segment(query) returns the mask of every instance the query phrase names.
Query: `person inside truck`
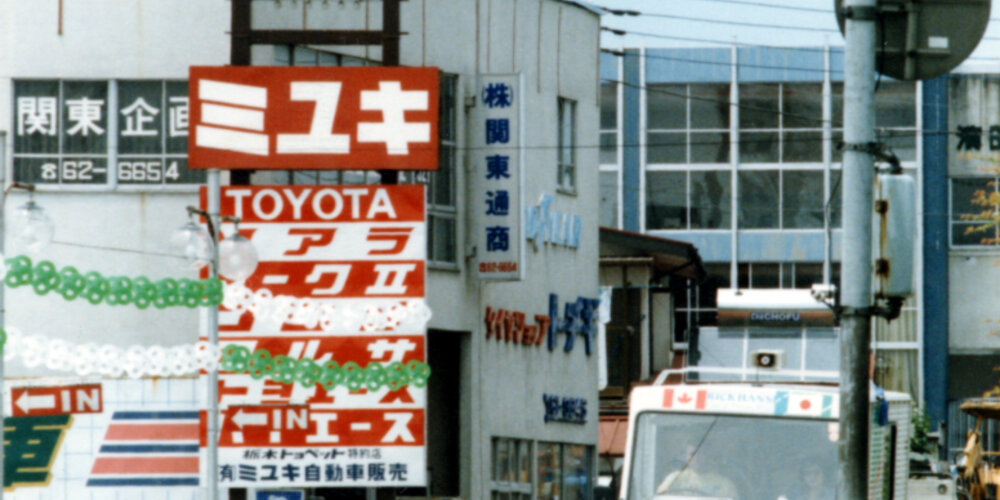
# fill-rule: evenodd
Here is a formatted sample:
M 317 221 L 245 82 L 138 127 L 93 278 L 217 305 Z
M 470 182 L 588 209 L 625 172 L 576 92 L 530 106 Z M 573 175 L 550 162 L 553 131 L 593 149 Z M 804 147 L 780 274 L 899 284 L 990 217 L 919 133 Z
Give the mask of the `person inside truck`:
M 717 464 L 712 461 L 709 454 L 698 454 L 698 444 L 690 443 L 685 446 L 686 462 L 677 464 L 665 477 L 656 490 L 656 494 L 669 494 L 679 496 L 694 496 L 735 499 L 739 497 L 738 491 L 734 482 L 717 471 L 726 469 L 725 464 Z

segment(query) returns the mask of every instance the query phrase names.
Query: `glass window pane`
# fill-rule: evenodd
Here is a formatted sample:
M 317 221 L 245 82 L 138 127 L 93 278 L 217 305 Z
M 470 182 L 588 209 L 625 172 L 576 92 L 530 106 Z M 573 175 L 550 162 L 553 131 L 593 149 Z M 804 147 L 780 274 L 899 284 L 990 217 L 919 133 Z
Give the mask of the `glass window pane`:
M 831 154 L 832 162 L 839 163 L 843 161 L 843 134 L 842 130 L 834 130 L 832 136 Z
M 782 88 L 782 119 L 784 128 L 822 128 L 822 83 L 783 83 Z
M 914 82 L 890 81 L 882 79 L 875 94 L 876 122 L 876 127 L 916 127 L 915 90 Z
M 830 228 L 840 228 L 842 224 L 842 199 L 843 199 L 841 170 L 837 169 L 831 169 L 830 174 Z
M 646 195 L 646 229 L 682 229 L 687 228 L 686 172 L 659 172 L 647 172 Z
M 439 136 L 441 140 L 452 141 L 456 140 L 455 125 L 456 97 L 457 75 L 441 75 L 439 98 Z
M 564 453 L 564 465 L 563 474 L 565 485 L 564 500 L 586 500 L 589 496 L 592 474 L 589 447 L 582 445 L 575 445 L 568 444 L 563 445 Z
M 617 172 L 599 172 L 600 189 L 599 224 L 606 227 L 617 227 L 618 193 Z
M 652 129 L 686 129 L 687 125 L 686 113 L 687 101 L 687 89 L 685 85 L 649 84 L 647 88 L 647 128 Z
M 997 183 L 993 177 L 982 177 L 978 178 L 951 178 L 951 185 L 951 221 L 961 221 L 965 215 L 975 215 L 991 208 L 988 204 L 984 206 L 983 202 L 988 202 L 990 197 L 996 190 Z M 981 202 L 975 202 L 978 198 Z
M 793 162 L 822 162 L 822 132 L 787 132 L 783 134 L 782 153 L 782 162 L 788 163 Z
M 729 129 L 730 97 L 729 84 L 700 84 L 691 86 L 690 110 L 691 124 L 691 129 Z
M 561 465 L 559 445 L 555 443 L 538 442 L 537 447 L 537 481 L 536 498 L 539 500 L 561 500 L 561 487 L 562 483 L 561 479 Z
M 782 171 L 782 221 L 784 229 L 823 228 L 824 192 L 822 171 Z
M 739 159 L 741 163 L 777 163 L 779 160 L 778 150 L 779 142 L 779 136 L 777 132 L 767 132 L 747 133 L 741 132 L 739 136 L 740 143 L 739 150 Z
M 810 288 L 814 284 L 823 283 L 823 265 L 820 263 L 795 263 L 794 287 L 802 289 Z
M 843 98 L 844 86 L 843 82 L 833 82 L 831 85 L 831 100 L 832 120 L 834 127 L 838 127 L 838 124 L 843 124 Z
M 779 101 L 779 84 L 753 83 L 751 84 L 741 84 L 739 88 L 739 100 L 740 104 L 739 115 L 739 124 L 742 129 L 778 128 L 780 112 Z
M 738 178 L 739 186 L 739 227 L 748 229 L 761 228 L 778 228 L 778 202 L 779 198 L 778 179 L 778 172 L 773 170 L 767 171 L 741 171 Z
M 751 279 L 750 288 L 780 288 L 779 270 L 780 265 L 777 263 L 751 263 Z
M 442 145 L 439 149 L 439 166 L 438 171 L 432 173 L 433 179 L 431 185 L 433 187 L 432 204 L 447 206 L 455 206 L 453 186 L 455 148 L 452 146 L 446 146 Z
M 693 171 L 690 173 L 691 179 L 691 229 L 727 229 L 731 227 L 731 171 Z
M 519 465 L 517 469 L 518 473 L 517 481 L 521 483 L 526 483 L 530 484 L 532 482 L 531 473 L 531 442 L 526 440 L 521 440 L 518 447 Z
M 617 164 L 618 160 L 617 155 L 617 143 L 618 141 L 616 132 L 604 132 L 599 134 L 600 141 L 599 158 L 599 163 L 603 165 L 612 164 Z
M 887 390 L 904 392 L 915 396 L 919 392 L 918 367 L 918 352 L 914 350 L 902 350 L 898 351 L 880 350 L 876 357 L 875 383 Z
M 916 157 L 916 132 L 912 131 L 900 131 L 884 131 L 879 134 L 879 139 L 902 161 L 915 161 Z
M 726 131 L 722 133 L 692 133 L 690 145 L 691 149 L 691 163 L 729 163 L 729 135 Z
M 987 228 L 977 223 L 952 223 L 952 245 L 983 245 L 990 244 L 991 240 L 995 241 L 997 237 L 996 228 Z
M 495 450 L 494 456 L 495 464 L 494 468 L 495 474 L 495 480 L 502 481 L 509 481 L 511 477 L 509 454 L 509 440 L 504 438 L 498 438 L 494 440 Z
M 612 129 L 616 128 L 617 94 L 617 83 L 605 82 L 601 84 L 600 121 L 600 129 Z
M 432 261 L 441 262 L 453 263 L 457 262 L 455 247 L 456 243 L 455 224 L 455 219 L 452 217 L 436 216 L 431 213 L 429 220 L 430 241 L 432 246 L 429 252 L 429 255 Z
M 794 288 L 794 272 L 795 264 L 790 262 L 781 263 L 781 288 Z
M 662 163 L 673 164 L 686 163 L 686 133 L 656 133 L 652 132 L 647 134 L 647 163 L 651 164 Z

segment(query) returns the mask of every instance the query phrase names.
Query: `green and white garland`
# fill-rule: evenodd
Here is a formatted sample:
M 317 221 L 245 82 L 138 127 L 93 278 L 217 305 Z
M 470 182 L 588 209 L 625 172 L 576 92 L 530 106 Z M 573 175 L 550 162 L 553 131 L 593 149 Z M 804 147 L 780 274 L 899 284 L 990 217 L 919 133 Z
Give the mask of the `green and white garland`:
M 274 296 L 269 289 L 252 290 L 242 284 L 225 284 L 217 278 L 199 280 L 166 278 L 154 282 L 146 277 L 104 276 L 94 271 L 82 273 L 71 266 L 59 268 L 49 261 L 33 262 L 24 255 L 5 259 L 6 268 L 0 268 L 0 278 L 9 289 L 30 286 L 37 295 L 56 293 L 68 301 L 83 299 L 95 305 L 134 306 L 140 309 L 176 307 L 215 307 L 221 305 L 234 312 L 250 311 L 257 320 L 339 332 L 414 331 L 425 327 L 432 314 L 423 300 L 382 300 L 365 304 L 342 302 L 335 305 L 287 296 Z M 332 361 L 321 364 L 309 359 L 298 360 L 259 349 L 251 353 L 244 346 L 228 345 L 224 348 L 205 342 L 175 346 L 134 346 L 123 348 L 114 345 L 78 344 L 37 335 L 25 335 L 16 328 L 0 329 L 0 346 L 5 360 L 20 358 L 26 367 L 44 366 L 50 370 L 73 372 L 81 376 L 93 375 L 136 378 L 192 375 L 217 370 L 246 373 L 257 379 L 265 377 L 283 383 L 299 383 L 308 387 L 317 384 L 329 389 L 343 384 L 353 391 L 363 388 L 375 390 L 387 385 L 392 391 L 411 384 L 422 388 L 430 375 L 430 367 L 419 361 L 385 364 L 374 362 L 364 367 L 349 361 L 341 365 Z

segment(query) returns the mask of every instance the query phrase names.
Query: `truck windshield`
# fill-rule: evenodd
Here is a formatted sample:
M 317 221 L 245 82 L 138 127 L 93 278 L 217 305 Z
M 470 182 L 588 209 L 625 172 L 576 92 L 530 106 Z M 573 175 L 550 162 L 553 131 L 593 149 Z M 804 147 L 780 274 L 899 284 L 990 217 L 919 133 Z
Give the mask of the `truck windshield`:
M 628 500 L 664 500 L 717 499 L 764 500 L 834 499 L 836 492 L 835 477 L 837 465 L 837 423 L 828 420 L 648 412 L 638 415 L 630 463 Z

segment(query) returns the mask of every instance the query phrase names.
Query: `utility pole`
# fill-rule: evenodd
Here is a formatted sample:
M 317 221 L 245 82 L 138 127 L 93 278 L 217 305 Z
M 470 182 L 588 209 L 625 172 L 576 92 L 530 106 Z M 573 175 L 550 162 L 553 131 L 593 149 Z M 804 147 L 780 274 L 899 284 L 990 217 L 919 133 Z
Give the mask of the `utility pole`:
M 867 499 L 868 480 L 869 390 L 868 369 L 871 340 L 871 318 L 872 298 L 871 285 L 873 188 L 875 143 L 874 122 L 875 49 L 877 9 L 875 0 L 844 0 L 846 50 L 845 54 L 844 115 L 843 208 L 841 303 L 842 307 L 840 361 L 840 437 L 838 483 L 841 489 L 839 499 Z

